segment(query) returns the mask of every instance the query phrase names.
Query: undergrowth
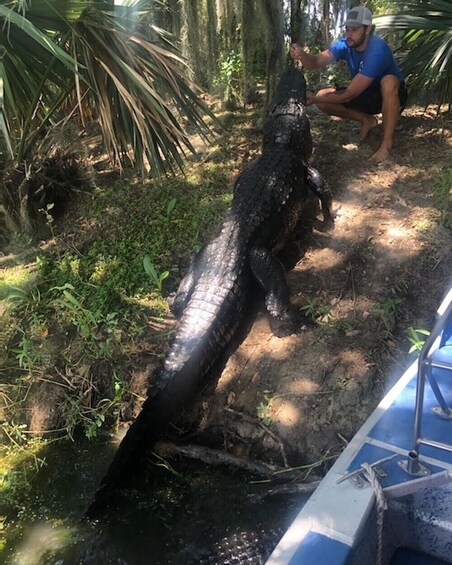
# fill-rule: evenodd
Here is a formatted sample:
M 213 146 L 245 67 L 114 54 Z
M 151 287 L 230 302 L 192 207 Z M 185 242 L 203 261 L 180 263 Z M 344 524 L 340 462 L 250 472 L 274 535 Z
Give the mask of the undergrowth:
M 171 334 L 163 329 L 169 313 L 165 295 L 175 289 L 191 258 L 219 227 L 231 200 L 233 178 L 237 165 L 236 136 L 242 136 L 249 123 L 238 112 L 237 121 L 229 114 L 228 121 L 234 132 L 218 144 L 208 162 L 189 164 L 185 176 L 164 179 L 157 184 L 132 178 L 119 180 L 110 184 L 101 184 L 65 217 L 54 220 L 47 209 L 51 238 L 35 248 L 17 233 L 12 246 L 18 259 L 0 272 L 0 291 L 5 307 L 1 310 L 0 355 L 3 368 L 0 404 L 4 418 L 0 430 L 4 443 L 0 457 L 1 491 L 5 506 L 0 512 L 0 554 L 2 549 L 2 528 L 6 517 L 20 513 L 20 500 L 25 500 L 29 474 L 45 463 L 39 457 L 39 448 L 54 438 L 95 438 L 102 429 L 115 427 L 119 422 L 120 409 L 129 398 L 137 395 L 129 387 L 129 375 L 123 368 L 137 350 L 137 344 L 149 330 L 150 322 L 156 322 L 163 339 Z M 54 416 L 46 421 L 43 429 L 37 429 L 30 415 L 43 395 Z M 36 440 L 36 435 L 46 438 L 40 442 Z
M 1 394 L 8 425 L 22 430 L 19 442 L 26 443 L 29 422 L 26 414 L 37 387 L 45 383 L 58 405 L 59 419 L 51 425 L 58 434 L 73 438 L 78 432 L 92 439 L 103 426 L 115 424 L 124 394 L 130 394 L 126 375 L 121 372 L 122 361 L 134 351 L 135 339 L 146 331 L 150 318 L 163 320 L 169 316 L 165 295 L 174 289 L 193 255 L 220 225 L 231 198 L 236 154 L 227 152 L 237 144 L 230 135 L 206 164 L 191 163 L 185 177 L 167 178 L 156 183 L 150 181 L 141 182 L 133 178 L 99 186 L 91 193 L 89 202 L 84 201 L 73 219 L 73 212 L 57 224 L 50 215 L 52 242 L 37 249 L 31 277 L 23 277 L 24 268 L 16 280 L 6 268 L 0 282 L 6 305 L 7 330 L 0 334 L 4 364 L 7 368 Z M 101 361 L 109 382 L 100 388 L 93 370 Z M 234 135 L 242 135 L 244 126 L 235 124 Z

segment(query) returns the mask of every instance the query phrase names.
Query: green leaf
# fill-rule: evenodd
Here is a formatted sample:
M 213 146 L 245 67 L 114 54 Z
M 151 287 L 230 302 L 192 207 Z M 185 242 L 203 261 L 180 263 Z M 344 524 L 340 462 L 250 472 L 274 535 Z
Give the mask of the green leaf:
M 158 277 L 157 272 L 149 256 L 147 255 L 143 257 L 143 263 L 144 269 L 146 273 L 153 281 L 157 281 Z

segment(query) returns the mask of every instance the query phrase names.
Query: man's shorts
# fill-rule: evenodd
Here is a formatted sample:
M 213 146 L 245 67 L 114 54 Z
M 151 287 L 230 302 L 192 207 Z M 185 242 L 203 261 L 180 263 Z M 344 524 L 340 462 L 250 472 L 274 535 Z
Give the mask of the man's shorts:
M 364 113 L 372 115 L 381 113 L 382 109 L 382 98 L 380 89 L 368 89 L 348 102 L 344 103 L 345 107 L 357 110 Z M 402 110 L 405 107 L 408 95 L 405 82 L 401 80 L 399 87 L 400 106 Z M 336 92 L 344 91 L 346 87 L 336 87 Z

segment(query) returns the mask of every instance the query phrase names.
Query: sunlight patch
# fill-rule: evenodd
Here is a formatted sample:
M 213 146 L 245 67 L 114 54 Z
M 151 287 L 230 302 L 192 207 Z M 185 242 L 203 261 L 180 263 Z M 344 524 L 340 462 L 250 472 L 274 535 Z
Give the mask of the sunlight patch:
M 395 226 L 391 227 L 390 226 L 387 232 L 388 236 L 396 238 L 402 238 L 406 237 L 411 236 L 411 231 L 403 227 Z
M 358 150 L 359 145 L 356 143 L 350 143 L 342 145 L 342 148 L 348 151 L 354 151 Z
M 291 392 L 298 394 L 311 394 L 317 391 L 319 384 L 309 379 L 299 379 L 290 385 Z
M 277 420 L 281 424 L 287 427 L 291 427 L 297 424 L 300 420 L 300 409 L 294 406 L 293 402 L 287 401 L 282 401 L 279 405 L 275 410 L 275 415 L 271 418 Z
M 362 210 L 360 205 L 354 205 L 347 203 L 346 205 L 342 204 L 340 206 L 335 212 L 335 224 L 346 221 L 351 218 L 353 218 L 359 215 L 362 215 Z
M 312 269 L 312 262 L 315 262 L 315 268 L 317 272 L 323 270 L 332 269 L 341 266 L 344 261 L 344 254 L 336 250 L 329 248 L 322 249 L 315 249 L 310 252 L 308 261 L 304 258 L 297 264 L 297 268 L 304 270 Z
M 71 530 L 66 526 L 62 527 L 55 526 L 50 523 L 39 523 L 33 526 L 27 531 L 25 531 L 22 543 L 14 555 L 13 562 L 18 565 L 36 565 L 43 563 L 43 559 L 50 553 L 60 550 L 70 541 L 72 534 Z

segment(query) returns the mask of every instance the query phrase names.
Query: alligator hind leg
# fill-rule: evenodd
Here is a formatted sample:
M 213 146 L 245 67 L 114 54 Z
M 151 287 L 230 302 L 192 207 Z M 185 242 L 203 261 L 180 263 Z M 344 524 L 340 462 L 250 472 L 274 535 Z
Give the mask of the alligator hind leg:
M 333 198 L 330 190 L 318 170 L 309 166 L 307 168 L 307 182 L 309 187 L 321 201 L 322 211 L 325 221 L 329 223 L 333 221 L 333 216 L 331 208 Z
M 289 330 L 291 334 L 299 327 L 306 322 L 305 317 L 291 306 L 289 295 L 289 289 L 286 280 L 285 271 L 281 262 L 270 252 L 264 248 L 254 248 L 249 252 L 250 266 L 253 274 L 265 291 L 265 302 L 267 310 L 272 317 L 277 319 L 286 324 L 285 328 L 277 327 L 275 333 L 281 335 Z

